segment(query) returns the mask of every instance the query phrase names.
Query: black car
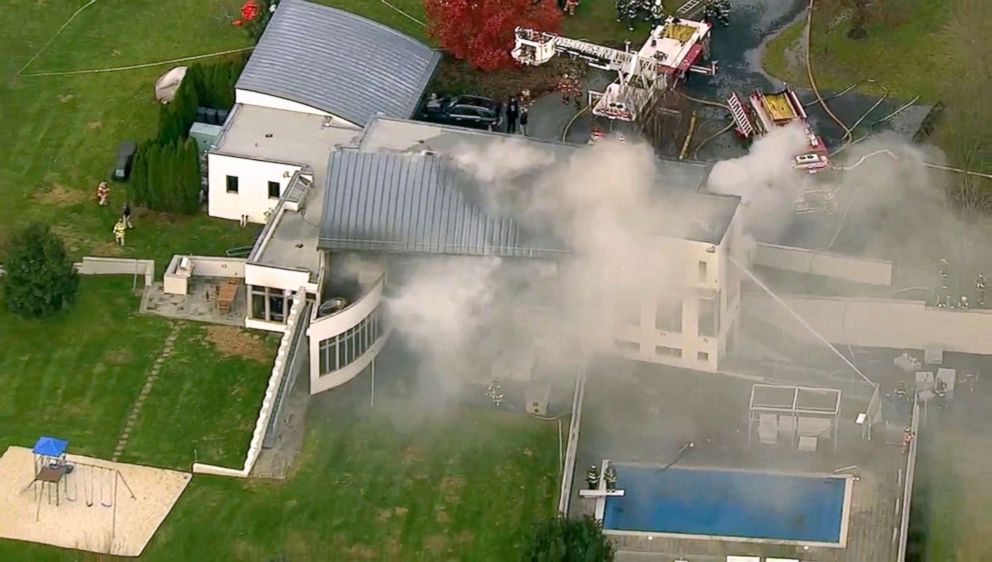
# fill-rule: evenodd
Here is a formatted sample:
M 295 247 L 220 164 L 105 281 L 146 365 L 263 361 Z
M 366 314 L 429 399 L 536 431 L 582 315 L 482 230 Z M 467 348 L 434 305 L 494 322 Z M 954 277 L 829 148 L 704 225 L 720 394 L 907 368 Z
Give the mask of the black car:
M 468 127 L 497 130 L 502 123 L 500 104 L 487 97 L 462 95 L 458 96 L 436 98 L 427 102 L 421 114 L 423 120 L 432 122 L 459 125 Z
M 133 161 L 137 148 L 137 144 L 131 141 L 123 141 L 119 146 L 117 153 L 116 163 L 112 175 L 113 179 L 120 181 L 125 181 L 129 177 Z

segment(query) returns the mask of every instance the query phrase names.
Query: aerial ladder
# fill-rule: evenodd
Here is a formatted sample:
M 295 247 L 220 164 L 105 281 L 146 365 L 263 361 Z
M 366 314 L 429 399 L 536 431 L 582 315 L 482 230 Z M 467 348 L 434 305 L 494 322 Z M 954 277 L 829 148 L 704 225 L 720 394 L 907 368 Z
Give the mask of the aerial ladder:
M 515 29 L 515 46 L 511 54 L 515 60 L 526 65 L 542 65 L 558 55 L 566 55 L 585 60 L 589 66 L 617 73 L 617 79 L 602 92 L 589 92 L 593 115 L 633 122 L 654 94 L 671 88 L 689 72 L 712 76 L 716 73 L 716 62 L 706 65 L 695 64 L 707 48 L 711 26 L 706 23 L 669 17 L 664 23 L 654 29 L 645 45 L 638 51 L 616 49 L 551 33 L 522 28 Z

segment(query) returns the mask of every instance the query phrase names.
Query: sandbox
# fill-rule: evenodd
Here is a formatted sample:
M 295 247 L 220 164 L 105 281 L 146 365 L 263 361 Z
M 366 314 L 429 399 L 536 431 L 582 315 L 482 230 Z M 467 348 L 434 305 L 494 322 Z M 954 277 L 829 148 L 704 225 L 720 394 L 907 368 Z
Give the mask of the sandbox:
M 74 468 L 56 484 L 35 482 L 35 457 L 30 449 L 10 446 L 0 458 L 0 538 L 13 539 L 119 556 L 139 556 L 187 486 L 193 475 L 177 471 L 114 462 L 77 455 L 67 455 L 66 459 Z

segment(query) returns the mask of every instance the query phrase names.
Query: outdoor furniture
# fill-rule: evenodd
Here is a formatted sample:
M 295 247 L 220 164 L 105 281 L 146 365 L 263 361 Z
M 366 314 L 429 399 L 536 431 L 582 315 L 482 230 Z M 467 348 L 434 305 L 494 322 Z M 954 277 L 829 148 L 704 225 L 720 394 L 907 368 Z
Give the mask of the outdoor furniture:
M 232 279 L 227 283 L 217 286 L 217 293 L 215 301 L 218 311 L 222 313 L 226 313 L 230 312 L 231 306 L 235 300 L 240 283 Z

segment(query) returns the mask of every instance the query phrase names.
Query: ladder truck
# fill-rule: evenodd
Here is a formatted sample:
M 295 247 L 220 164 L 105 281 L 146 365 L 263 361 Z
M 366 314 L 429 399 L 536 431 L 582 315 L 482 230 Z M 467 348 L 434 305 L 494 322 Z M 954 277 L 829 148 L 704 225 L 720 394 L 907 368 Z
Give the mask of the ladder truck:
M 737 93 L 733 93 L 727 100 L 734 122 L 736 132 L 741 137 L 747 140 L 761 137 L 777 127 L 800 124 L 806 136 L 807 146 L 798 154 L 793 155 L 793 168 L 810 174 L 814 174 L 830 167 L 829 152 L 822 138 L 813 131 L 802 103 L 795 91 L 785 86 L 783 90 L 771 93 L 755 90 L 748 98 L 747 107 Z M 793 203 L 793 209 L 797 214 L 832 213 L 837 210 L 836 188 L 827 184 L 800 191 Z
M 594 115 L 622 121 L 635 121 L 653 95 L 671 89 L 690 72 L 711 76 L 717 72 L 717 62 L 706 65 L 696 63 L 708 58 L 710 34 L 712 27 L 709 23 L 668 17 L 663 24 L 655 28 L 639 51 L 621 50 L 525 28 L 515 29 L 515 46 L 511 54 L 515 60 L 526 65 L 540 65 L 561 54 L 583 59 L 591 66 L 617 73 L 617 78 L 602 92 L 589 92 L 589 103 Z

